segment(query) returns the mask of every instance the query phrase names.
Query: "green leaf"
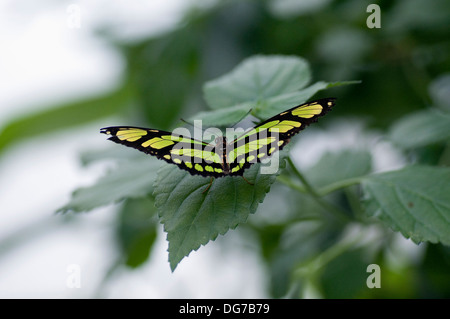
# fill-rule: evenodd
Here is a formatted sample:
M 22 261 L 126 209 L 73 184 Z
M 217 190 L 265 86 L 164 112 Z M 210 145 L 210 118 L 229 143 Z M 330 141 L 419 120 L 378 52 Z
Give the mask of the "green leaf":
M 233 106 L 247 102 L 255 102 L 267 99 L 274 96 L 295 91 L 304 87 L 309 83 L 311 76 L 308 63 L 302 58 L 291 56 L 278 56 L 255 56 L 245 60 L 229 73 L 217 79 L 207 82 L 204 86 L 204 93 L 205 99 L 210 107 L 214 109 L 224 108 Z
M 239 122 L 248 115 L 252 107 L 252 103 L 244 103 L 232 107 L 197 113 L 197 114 L 189 119 L 191 121 L 198 120 L 202 120 L 202 125 L 221 127 L 235 124 Z
M 214 179 L 210 189 L 205 192 L 211 180 L 200 176 L 192 176 L 188 173 L 170 165 L 163 166 L 158 173 L 154 191 L 155 203 L 169 243 L 169 260 L 172 271 L 176 268 L 177 264 L 192 251 L 198 249 L 201 245 L 205 245 L 211 240 L 215 240 L 219 234 L 224 235 L 229 229 L 233 229 L 247 220 L 248 216 L 256 211 L 258 204 L 262 202 L 271 185 L 275 180 L 277 174 L 260 174 L 260 164 L 255 164 L 245 172 L 245 178 L 255 185 L 250 185 L 241 177 L 225 177 Z M 280 160 L 280 166 L 284 167 L 284 160 Z
M 261 119 L 266 119 L 271 117 L 288 109 L 306 102 L 318 92 L 325 89 L 346 85 L 360 83 L 360 81 L 349 81 L 333 82 L 329 83 L 321 81 L 319 81 L 310 86 L 299 91 L 283 94 L 270 98 L 266 101 L 262 103 L 260 102 L 258 107 L 252 112 L 253 115 Z
M 394 124 L 391 129 L 389 135 L 391 140 L 397 145 L 403 148 L 407 149 L 420 147 L 439 142 L 444 142 L 450 140 L 450 115 L 432 110 L 425 110 L 407 115 Z
M 112 145 L 114 146 L 98 149 L 99 148 L 87 150 L 82 151 L 79 157 L 82 165 L 87 166 L 93 163 L 101 161 L 110 160 L 118 160 L 122 161 L 135 159 L 137 157 L 135 152 L 130 152 L 130 149 L 123 147 L 117 147 L 117 145 Z M 144 157 L 144 155 L 141 156 Z M 148 161 L 148 155 L 147 158 Z
M 266 119 L 295 106 L 306 102 L 319 91 L 330 88 L 346 85 L 360 83 L 360 81 L 346 81 L 327 83 L 328 82 L 319 81 L 310 86 L 299 91 L 292 92 L 279 95 L 257 102 L 247 102 L 230 107 L 209 111 L 202 112 L 190 118 L 191 121 L 196 120 L 203 120 L 203 125 L 216 126 L 224 126 L 233 125 L 239 122 L 251 111 L 252 114 L 260 119 Z
M 387 223 L 393 230 L 401 232 L 406 238 L 410 238 L 416 243 L 424 241 L 435 243 L 440 242 L 446 245 L 450 245 L 450 168 L 421 166 L 411 166 L 395 171 L 371 175 L 363 179 L 362 183 L 367 214 L 374 216 Z
M 45 110 L 41 112 L 21 117 L 7 124 L 0 132 L 0 153 L 8 146 L 25 139 L 35 137 L 46 133 L 50 133 L 62 129 L 66 129 L 74 126 L 81 125 L 100 118 L 113 115 L 120 109 L 124 107 L 129 100 L 130 96 L 130 89 L 125 85 L 116 91 L 98 97 L 72 102 Z
M 229 73 L 215 80 L 208 82 L 204 85 L 204 97 L 213 111 L 203 112 L 191 118 L 206 120 L 207 125 L 215 125 L 220 126 L 233 125 L 240 121 L 250 109 L 253 115 L 260 119 L 266 119 L 295 106 L 304 103 L 319 91 L 329 88 L 345 85 L 359 83 L 359 81 L 346 81 L 330 83 L 320 81 L 308 87 L 304 88 L 309 82 L 311 77 L 308 63 L 300 57 L 265 56 L 255 56 L 244 61 Z
M 154 200 L 150 197 L 145 197 L 141 199 L 130 199 L 126 201 L 119 214 L 117 237 L 123 256 L 124 262 L 129 267 L 135 268 L 143 264 L 148 258 L 157 235 L 158 223 L 156 218 L 156 208 L 154 205 Z
M 74 191 L 70 200 L 66 205 L 58 210 L 60 212 L 66 212 L 70 211 L 77 212 L 88 211 L 98 207 L 117 202 L 126 198 L 140 198 L 152 193 L 153 189 L 153 183 L 155 179 L 157 170 L 161 163 L 158 161 L 147 156 L 140 158 L 120 163 L 116 169 L 110 171 L 93 185 L 89 187 L 80 188 Z

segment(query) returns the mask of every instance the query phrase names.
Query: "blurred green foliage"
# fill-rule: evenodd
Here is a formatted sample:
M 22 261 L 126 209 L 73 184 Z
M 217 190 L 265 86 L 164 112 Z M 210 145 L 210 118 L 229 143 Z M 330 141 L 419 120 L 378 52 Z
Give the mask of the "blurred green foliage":
M 359 118 L 364 120 L 368 129 L 378 130 L 402 152 L 409 163 L 433 165 L 430 174 L 438 179 L 440 170 L 450 165 L 450 28 L 450 2 L 446 0 L 423 1 L 419 0 L 375 1 L 381 8 L 381 29 L 369 29 L 366 25 L 368 0 L 335 0 L 311 1 L 280 0 L 248 1 L 222 1 L 208 9 L 193 9 L 175 29 L 155 37 L 126 42 L 120 41 L 109 33 L 102 34 L 125 59 L 126 67 L 121 84 L 113 91 L 90 99 L 49 107 L 47 111 L 22 117 L 8 123 L 0 133 L 0 152 L 22 140 L 115 115 L 121 116 L 123 123 L 165 129 L 172 129 L 180 118 L 189 118 L 206 108 L 201 89 L 204 83 L 226 73 L 247 57 L 258 54 L 294 55 L 303 57 L 311 65 L 313 83 L 321 79 L 328 81 L 361 80 L 361 84 L 329 88 L 325 95 L 339 97 L 339 112 L 331 112 L 323 122 L 339 118 Z M 396 234 L 382 224 L 363 213 L 364 206 L 358 201 L 362 189 L 352 184 L 335 192 L 322 188 L 325 200 L 333 202 L 352 222 L 337 222 L 323 214 L 328 208 L 305 194 L 301 194 L 291 187 L 276 183 L 258 210 L 263 216 L 277 215 L 285 211 L 282 217 L 261 219 L 251 218 L 241 227 L 254 234 L 248 238 L 256 242 L 269 277 L 270 286 L 267 293 L 269 297 L 303 297 L 310 287 L 326 298 L 450 298 L 450 249 L 442 244 L 422 243 L 413 254 L 424 251 L 417 259 L 407 256 L 397 265 L 391 259 L 402 252 L 395 244 Z M 132 267 L 143 265 L 149 256 L 158 226 L 152 198 L 142 199 L 129 199 L 122 205 L 117 222 L 117 249 L 121 255 L 118 263 Z M 324 157 L 304 174 L 317 189 L 343 180 L 367 174 L 372 168 L 369 155 L 354 149 Z M 110 201 L 106 196 L 114 191 L 114 175 L 105 177 L 88 191 L 78 190 L 65 210 L 77 210 L 77 199 L 92 205 L 79 210 L 86 210 Z M 368 289 L 366 285 L 366 266 L 372 263 L 380 264 L 382 284 L 380 289 Z M 414 180 L 415 170 L 410 168 L 413 181 L 405 181 L 416 192 L 426 191 L 421 181 L 429 175 L 426 168 Z M 102 160 L 102 150 L 83 156 L 87 161 Z M 376 179 L 368 177 L 362 182 L 366 190 L 375 185 Z M 376 203 L 372 197 L 369 204 L 374 215 L 380 214 Z M 133 188 L 124 188 L 119 198 L 129 198 Z M 439 231 L 448 244 L 449 229 L 445 226 Z M 387 206 L 403 202 L 386 195 Z M 138 178 L 135 168 L 124 165 L 123 169 Z M 449 216 L 450 207 L 443 205 L 444 219 Z M 438 199 L 448 203 L 448 194 L 443 192 Z M 89 191 L 95 191 L 96 195 L 86 201 Z M 350 161 L 348 171 L 338 170 Z M 428 209 L 434 202 L 424 202 L 422 206 Z M 116 151 L 108 151 L 108 158 L 115 157 Z M 148 186 L 146 194 L 151 194 L 154 186 Z M 354 223 L 358 223 L 356 234 L 352 231 Z M 322 91 L 314 97 L 325 97 Z M 239 120 L 246 112 L 237 113 Z M 286 171 L 295 174 L 289 166 Z

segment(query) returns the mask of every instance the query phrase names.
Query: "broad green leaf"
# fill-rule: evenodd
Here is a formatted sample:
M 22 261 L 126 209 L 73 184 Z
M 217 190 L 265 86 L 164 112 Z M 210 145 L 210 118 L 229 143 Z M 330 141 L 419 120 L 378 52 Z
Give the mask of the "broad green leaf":
M 153 185 L 156 175 L 156 171 L 162 163 L 147 156 L 125 162 L 120 162 L 116 169 L 110 171 L 93 185 L 89 187 L 80 188 L 74 191 L 70 200 L 66 205 L 57 211 L 66 212 L 70 211 L 77 212 L 88 211 L 98 207 L 117 202 L 126 198 L 140 198 L 152 193 L 153 189 Z
M 389 134 L 391 140 L 397 145 L 403 148 L 407 149 L 421 147 L 433 143 L 444 142 L 450 140 L 450 115 L 431 110 L 424 110 L 426 111 L 415 112 L 404 117 L 397 122 L 393 124 Z
M 117 145 L 112 145 L 111 147 L 107 147 L 99 149 L 93 149 L 82 151 L 80 155 L 80 160 L 82 165 L 86 166 L 96 162 L 108 160 L 116 160 L 114 161 L 121 160 L 119 161 L 128 160 L 132 160 L 137 158 L 135 152 L 130 152 L 130 149 L 125 147 L 117 147 Z M 138 154 L 142 156 L 140 157 L 145 157 L 149 159 L 148 155 Z
M 191 118 L 190 120 L 203 120 L 204 125 L 217 126 L 227 126 L 236 124 L 244 118 L 249 112 L 256 117 L 262 120 L 269 118 L 275 115 L 295 106 L 306 102 L 319 91 L 330 88 L 346 85 L 361 83 L 358 81 L 346 81 L 329 83 L 320 81 L 301 90 L 274 96 L 266 99 L 254 102 L 245 102 L 231 107 L 202 112 Z
M 156 218 L 156 208 L 154 205 L 154 200 L 150 197 L 146 197 L 139 199 L 130 199 L 125 202 L 119 214 L 117 233 L 117 237 L 123 256 L 123 262 L 130 267 L 135 268 L 143 264 L 148 258 L 152 247 L 155 241 L 159 224 Z
M 209 106 L 213 109 L 225 108 L 248 102 L 256 102 L 267 99 L 274 96 L 291 92 L 298 90 L 304 87 L 309 83 L 311 76 L 308 63 L 302 58 L 291 56 L 278 56 L 255 56 L 245 60 L 229 73 L 217 79 L 207 82 L 204 86 L 204 96 Z
M 203 125 L 219 127 L 233 125 L 241 121 L 248 114 L 252 107 L 252 103 L 244 103 L 232 107 L 220 109 L 209 111 L 201 112 L 194 116 L 190 118 L 190 121 L 198 120 L 202 120 Z
M 274 96 L 270 98 L 263 102 L 260 102 L 256 108 L 252 112 L 253 115 L 261 119 L 266 119 L 271 117 L 288 109 L 306 102 L 318 92 L 325 89 L 346 85 L 360 83 L 360 81 L 349 81 L 333 82 L 329 83 L 320 81 L 313 84 L 308 87 L 301 90 Z
M 210 183 L 210 179 L 199 176 L 192 176 L 188 173 L 170 165 L 163 166 L 158 173 L 154 191 L 155 201 L 160 219 L 164 226 L 169 244 L 169 260 L 172 271 L 176 268 L 177 264 L 192 251 L 198 249 L 201 245 L 205 245 L 211 240 L 215 240 L 219 234 L 224 235 L 229 229 L 233 229 L 247 220 L 248 216 L 256 211 L 258 204 L 262 202 L 271 185 L 276 180 L 276 174 L 261 174 L 259 164 L 254 164 L 244 175 L 247 180 L 255 185 L 250 185 L 241 177 L 225 177 L 214 179 L 209 191 L 205 191 Z M 284 160 L 280 160 L 280 166 L 284 166 Z
M 39 113 L 24 116 L 9 123 L 4 127 L 0 129 L 0 153 L 8 146 L 24 139 L 38 136 L 46 133 L 50 133 L 57 130 L 69 128 L 77 125 L 81 125 L 100 118 L 112 115 L 125 106 L 129 100 L 130 96 L 130 91 L 127 85 L 125 85 L 116 91 L 98 97 L 72 102 L 43 111 Z
M 344 150 L 332 153 L 327 151 L 319 160 L 316 164 L 307 171 L 308 180 L 317 187 L 323 187 L 343 180 L 366 175 L 371 171 L 371 156 L 370 152 L 363 150 Z M 295 154 L 295 150 L 294 148 L 293 154 Z
M 282 112 L 297 105 L 304 103 L 320 90 L 338 86 L 359 83 L 358 81 L 348 81 L 329 83 L 320 81 L 304 89 L 309 82 L 311 77 L 308 62 L 298 57 L 266 56 L 256 56 L 247 59 L 229 73 L 215 80 L 208 82 L 204 85 L 204 97 L 213 111 L 203 112 L 194 118 L 206 119 L 207 124 L 221 126 L 236 124 L 245 114 L 251 110 L 251 114 L 258 118 L 263 120 Z
M 362 183 L 367 213 L 384 221 L 395 231 L 400 231 L 406 238 L 410 238 L 416 243 L 424 241 L 435 243 L 440 242 L 446 245 L 450 245 L 450 168 L 421 166 L 410 166 L 400 170 L 370 175 L 363 179 Z

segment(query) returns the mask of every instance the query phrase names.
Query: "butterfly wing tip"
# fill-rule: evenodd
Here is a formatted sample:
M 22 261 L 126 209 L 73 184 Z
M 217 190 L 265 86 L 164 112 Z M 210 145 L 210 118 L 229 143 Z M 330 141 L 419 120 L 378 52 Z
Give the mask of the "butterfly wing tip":
M 335 103 L 337 99 L 338 98 L 332 97 L 331 98 L 327 98 L 323 99 L 322 103 L 326 104 L 327 108 L 329 108 L 333 107 L 336 103 Z
M 100 133 L 109 135 L 111 134 L 110 129 L 111 128 L 105 127 L 107 128 L 102 128 L 100 129 Z

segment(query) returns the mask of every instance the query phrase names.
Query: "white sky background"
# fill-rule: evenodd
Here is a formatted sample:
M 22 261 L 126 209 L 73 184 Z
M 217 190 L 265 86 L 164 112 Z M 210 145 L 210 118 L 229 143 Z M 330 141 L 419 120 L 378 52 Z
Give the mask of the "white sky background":
M 88 185 L 101 175 L 106 167 L 81 168 L 77 160 L 79 151 L 104 145 L 104 138 L 98 132 L 99 125 L 92 124 L 82 130 L 63 132 L 56 136 L 35 139 L 11 148 L 0 160 L 0 248 L 5 239 L 20 230 L 31 239 L 0 255 L 0 298 L 89 298 L 94 296 L 102 277 L 116 256 L 112 250 L 114 210 L 110 206 L 78 216 L 78 222 L 52 227 L 59 218 L 52 213 L 68 201 L 71 191 L 82 185 Z M 16 116 L 35 111 L 36 107 L 50 105 L 69 99 L 99 93 L 115 86 L 121 74 L 123 63 L 106 45 L 92 35 L 93 28 L 106 24 L 119 25 L 122 37 L 135 38 L 169 28 L 175 23 L 189 3 L 185 0 L 119 1 L 102 0 L 40 1 L 1 0 L 0 6 L 0 128 Z M 129 298 L 233 298 L 265 297 L 265 284 L 256 257 L 238 250 L 226 250 L 220 245 L 208 245 L 184 259 L 175 272 L 171 273 L 167 258 L 165 234 L 160 232 L 150 262 L 135 271 L 122 271 L 105 286 L 102 297 Z M 70 275 L 68 268 L 71 264 L 79 265 L 81 273 L 81 288 L 69 288 L 66 283 Z M 81 10 L 81 28 L 70 28 L 70 14 L 74 4 Z M 233 235 L 229 235 L 226 240 L 233 241 Z M 39 232 L 36 236 L 28 235 L 34 231 Z
M 105 138 L 98 133 L 99 125 L 91 124 L 83 130 L 66 131 L 50 137 L 31 140 L 9 149 L 0 159 L 0 298 L 89 298 L 94 296 L 102 277 L 115 258 L 112 241 L 114 210 L 109 206 L 78 216 L 78 222 L 52 227 L 59 218 L 52 213 L 67 202 L 71 192 L 77 187 L 91 184 L 107 167 L 100 165 L 82 169 L 77 159 L 80 151 L 105 145 Z M 123 67 L 122 60 L 99 39 L 92 36 L 92 29 L 107 24 L 118 25 L 123 38 L 135 38 L 170 28 L 182 14 L 183 10 L 192 2 L 205 4 L 205 0 L 155 0 L 147 1 L 75 0 L 71 1 L 49 0 L 34 1 L 16 0 L 1 0 L 0 6 L 0 128 L 15 117 L 58 102 L 87 95 L 94 95 L 114 87 L 120 77 Z M 101 297 L 128 298 L 256 298 L 267 297 L 264 272 L 256 255 L 251 254 L 251 249 L 241 250 L 237 232 L 231 231 L 184 259 L 172 275 L 167 258 L 165 234 L 161 231 L 149 262 L 135 271 L 122 271 L 105 286 Z M 347 121 L 346 125 L 334 127 L 332 135 L 310 128 L 292 151 L 302 147 L 299 165 L 303 166 L 313 163 L 324 151 L 357 145 L 367 145 L 367 139 L 361 138 L 361 125 L 350 126 Z M 402 160 L 386 144 L 378 143 L 374 154 L 389 154 L 375 159 L 375 166 L 385 169 L 397 167 Z M 1 241 L 19 230 L 27 235 L 36 230 L 39 234 L 3 254 Z M 81 288 L 69 288 L 66 283 L 69 275 L 67 269 L 71 264 L 79 265 L 81 272 Z M 75 5 L 81 10 L 81 28 L 69 28 L 70 8 Z M 228 245 L 218 245 L 221 240 L 226 240 Z M 370 136 L 372 141 L 378 137 Z

